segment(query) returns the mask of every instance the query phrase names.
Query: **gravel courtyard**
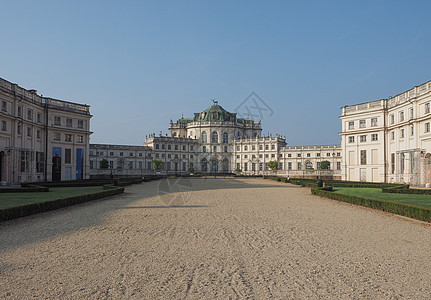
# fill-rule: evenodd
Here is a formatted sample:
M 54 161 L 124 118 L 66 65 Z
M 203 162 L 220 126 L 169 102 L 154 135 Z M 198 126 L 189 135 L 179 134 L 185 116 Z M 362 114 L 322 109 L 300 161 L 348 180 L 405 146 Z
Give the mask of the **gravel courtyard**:
M 309 189 L 263 179 L 194 179 L 177 182 L 173 179 L 145 183 L 128 187 L 123 195 L 11 221 L 0 223 L 0 297 L 8 299 L 38 298 L 62 299 L 305 299 L 363 298 L 374 299 L 429 299 L 431 292 L 431 225 L 401 217 L 310 195 Z

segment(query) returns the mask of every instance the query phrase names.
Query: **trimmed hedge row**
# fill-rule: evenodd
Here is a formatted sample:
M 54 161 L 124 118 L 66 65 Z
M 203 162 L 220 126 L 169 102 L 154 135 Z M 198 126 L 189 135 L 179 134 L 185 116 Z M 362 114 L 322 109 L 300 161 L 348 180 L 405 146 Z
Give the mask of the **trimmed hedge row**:
M 30 184 L 25 187 L 9 188 L 0 188 L 0 193 L 24 193 L 43 192 L 49 192 L 49 188 L 47 187 L 40 186 L 36 185 L 32 185 Z
M 374 199 L 336 193 L 331 192 L 320 189 L 311 189 L 311 193 L 315 195 L 324 197 L 340 201 L 349 203 L 380 210 L 404 216 L 427 222 L 431 222 L 431 209 L 424 208 L 406 204 Z
M 119 194 L 124 192 L 124 187 L 119 187 L 107 186 L 103 191 L 89 194 L 58 199 L 55 200 L 36 203 L 15 207 L 0 210 L 0 222 L 44 212 L 61 208 L 94 200 Z
M 408 184 L 404 186 L 388 188 L 382 188 L 382 192 L 385 193 L 391 193 L 410 194 L 418 194 L 431 195 L 431 190 L 415 189 L 410 189 Z

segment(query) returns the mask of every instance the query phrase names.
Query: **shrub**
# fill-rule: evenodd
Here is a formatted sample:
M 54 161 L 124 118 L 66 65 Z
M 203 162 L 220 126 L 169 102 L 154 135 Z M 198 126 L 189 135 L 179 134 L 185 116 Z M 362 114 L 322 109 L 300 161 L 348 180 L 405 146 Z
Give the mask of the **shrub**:
M 0 210 L 0 222 L 17 218 L 61 208 L 98 199 L 115 195 L 125 192 L 123 187 L 114 187 L 110 188 L 108 187 L 100 192 L 58 199 L 50 201 L 40 202 L 21 206 L 4 209 Z
M 431 209 L 400 203 L 395 203 L 393 202 L 356 196 L 335 193 L 321 189 L 311 189 L 312 194 L 340 201 L 359 205 L 392 213 L 408 217 L 427 222 L 431 222 Z

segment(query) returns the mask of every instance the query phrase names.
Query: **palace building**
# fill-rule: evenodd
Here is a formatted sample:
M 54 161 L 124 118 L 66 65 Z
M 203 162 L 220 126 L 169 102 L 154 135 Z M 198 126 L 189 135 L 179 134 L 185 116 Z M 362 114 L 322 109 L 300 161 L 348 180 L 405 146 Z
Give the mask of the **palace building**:
M 1 106 L 0 115 L 0 180 L 2 185 L 11 185 L 23 182 L 70 180 L 89 178 L 89 149 L 90 123 L 91 116 L 89 106 L 71 102 L 39 96 L 36 90 L 27 90 L 15 84 L 0 78 L 0 100 Z
M 429 186 L 431 178 L 431 114 L 430 110 L 431 98 L 431 81 L 430 81 L 388 99 L 380 100 L 342 107 L 342 114 L 340 118 L 342 122 L 341 143 L 343 161 L 342 166 L 342 180 L 399 183 L 408 183 L 413 186 Z
M 278 174 L 292 176 L 312 177 L 317 175 L 341 178 L 341 146 L 325 146 L 287 147 L 285 138 L 277 134 L 268 136 L 262 135 L 261 121 L 256 122 L 248 118 L 239 118 L 236 113 L 231 113 L 214 101 L 213 105 L 199 113 L 194 113 L 193 118 L 183 118 L 169 124 L 169 136 L 151 134 L 145 138 L 145 146 L 138 146 L 90 144 L 90 163 L 91 173 L 96 176 L 109 174 L 126 176 L 150 174 L 154 174 L 152 159 L 162 160 L 162 171 L 166 174 L 187 174 L 192 167 L 195 173 L 201 173 L 220 174 L 233 173 L 238 170 L 247 175 L 258 175 L 269 174 L 270 170 L 268 165 L 269 161 L 276 161 L 279 169 Z M 320 170 L 320 163 L 326 160 L 328 164 L 327 170 Z M 107 160 L 109 167 L 104 169 L 100 167 L 101 160 Z

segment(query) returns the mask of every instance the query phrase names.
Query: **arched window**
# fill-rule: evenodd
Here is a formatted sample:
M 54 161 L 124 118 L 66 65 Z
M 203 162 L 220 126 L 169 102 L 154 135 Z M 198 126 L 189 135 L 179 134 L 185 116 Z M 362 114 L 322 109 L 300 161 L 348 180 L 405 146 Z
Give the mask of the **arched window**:
M 214 131 L 212 134 L 212 143 L 218 143 L 218 133 Z
M 207 143 L 207 133 L 204 131 L 202 134 L 202 143 Z
M 228 133 L 226 132 L 224 133 L 223 134 L 223 143 L 228 143 Z

